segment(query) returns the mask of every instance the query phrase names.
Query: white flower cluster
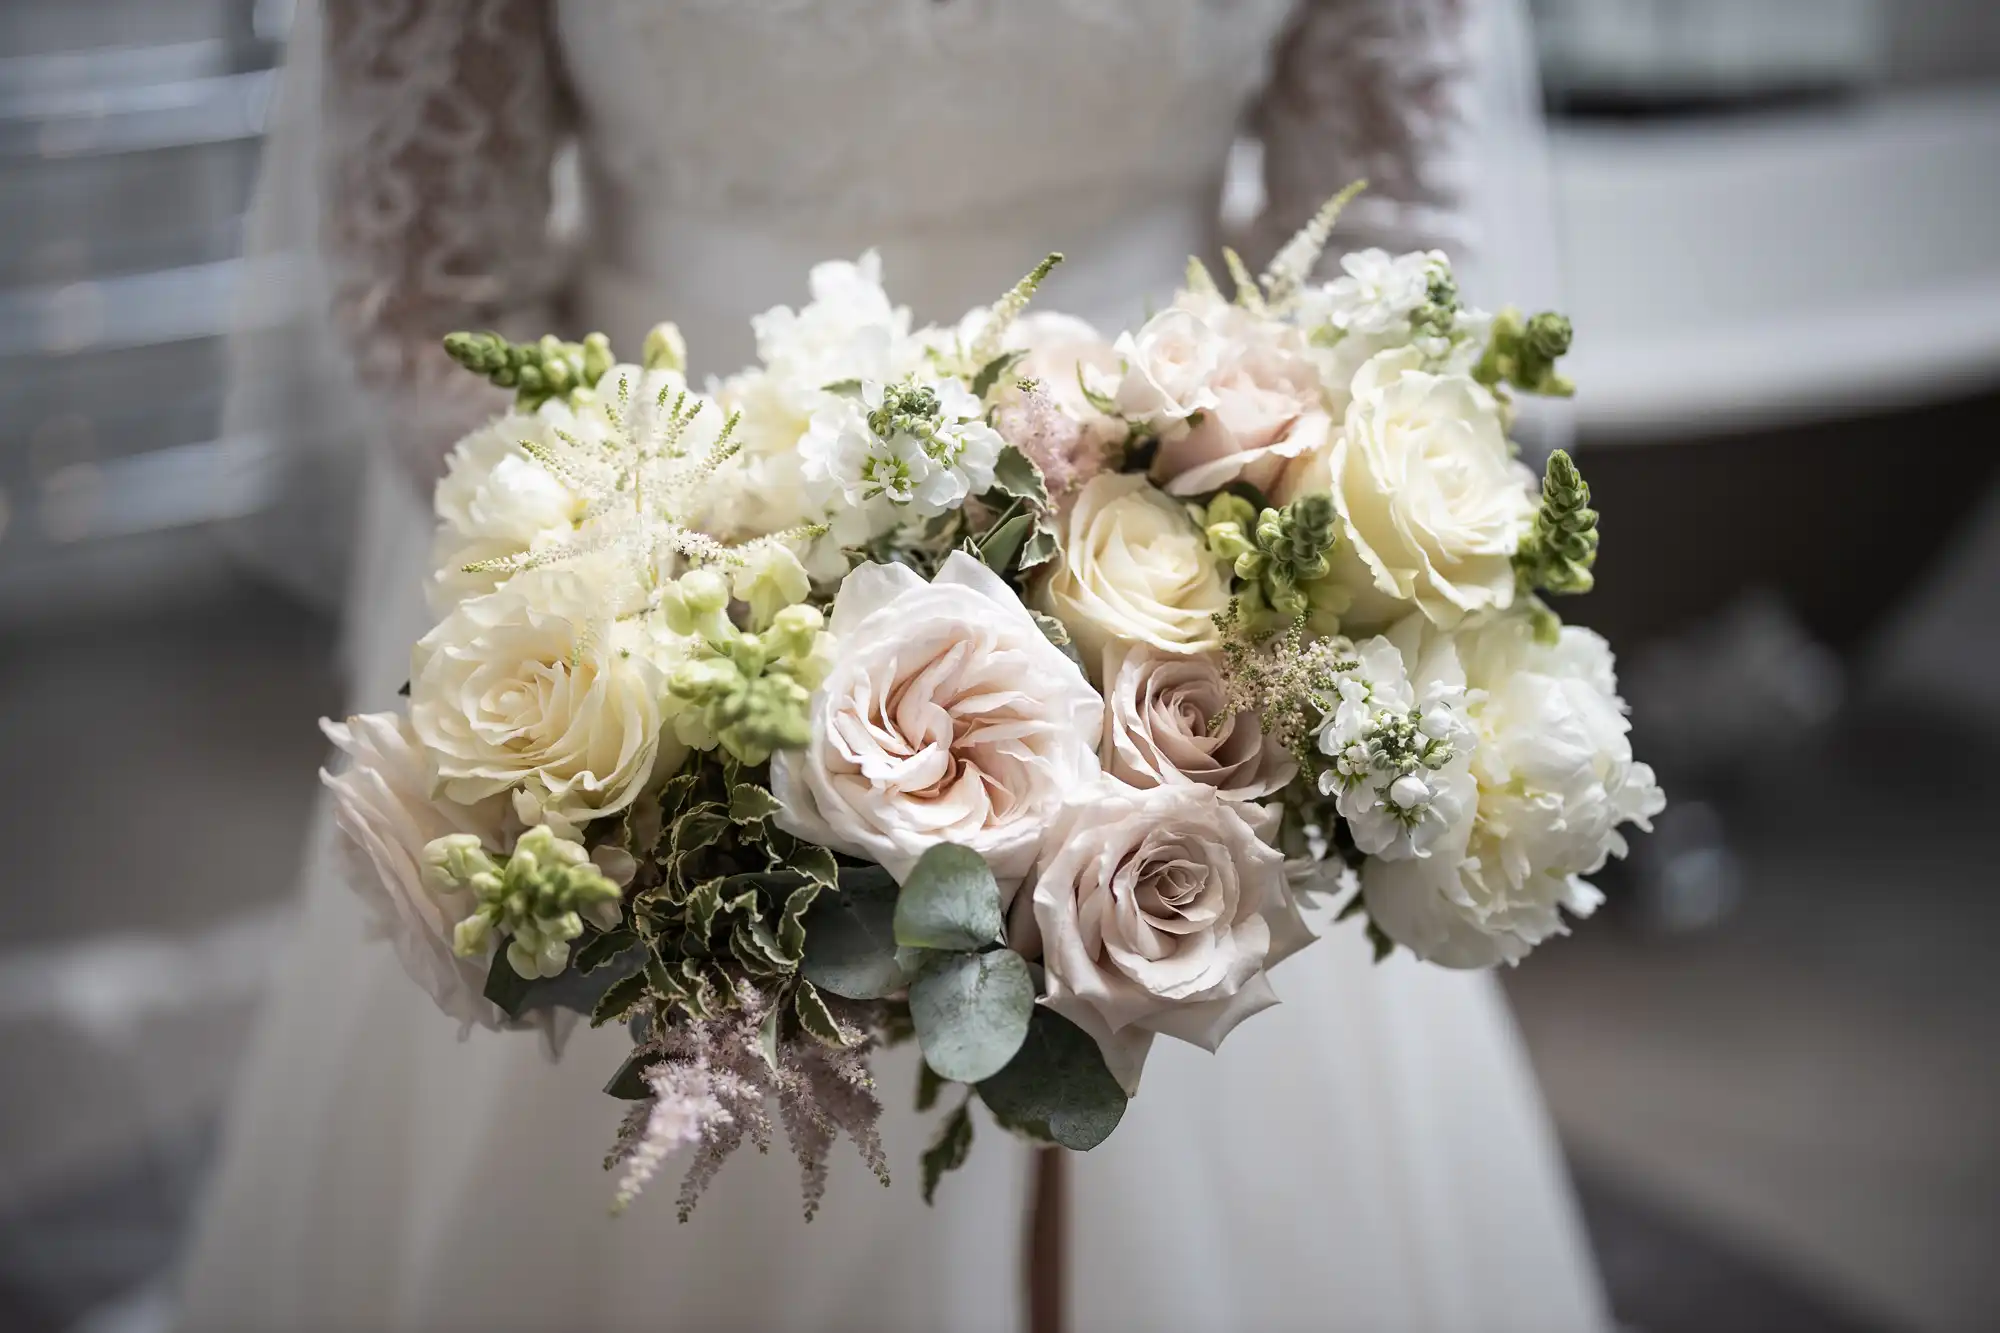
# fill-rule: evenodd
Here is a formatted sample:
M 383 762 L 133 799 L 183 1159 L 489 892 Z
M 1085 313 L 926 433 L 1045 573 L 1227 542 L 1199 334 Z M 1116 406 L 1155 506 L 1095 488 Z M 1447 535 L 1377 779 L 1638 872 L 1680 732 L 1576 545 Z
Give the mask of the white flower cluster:
M 983 404 L 961 383 L 951 380 L 914 379 L 897 384 L 863 383 L 853 397 L 841 396 L 815 413 L 799 449 L 807 492 L 825 506 L 837 501 L 856 507 L 880 497 L 922 519 L 943 514 L 991 486 L 1003 440 L 985 420 Z

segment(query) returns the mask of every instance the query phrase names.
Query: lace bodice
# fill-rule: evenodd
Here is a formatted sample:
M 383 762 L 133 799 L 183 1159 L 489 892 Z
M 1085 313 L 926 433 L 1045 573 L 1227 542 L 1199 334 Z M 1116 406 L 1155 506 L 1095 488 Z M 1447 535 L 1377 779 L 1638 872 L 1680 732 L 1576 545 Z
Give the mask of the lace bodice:
M 579 151 L 587 306 L 653 291 L 699 346 L 710 335 L 723 347 L 753 311 L 792 295 L 806 261 L 878 243 L 888 249 L 892 289 L 933 318 L 1005 284 L 1044 247 L 1134 251 L 1149 227 L 1162 254 L 1203 239 L 1157 221 L 1170 208 L 1212 219 L 1225 157 L 1246 116 L 1265 144 L 1266 233 L 1286 231 L 1347 180 L 1366 174 L 1375 184 L 1356 222 L 1405 243 L 1440 239 L 1453 218 L 1452 137 L 1462 0 L 333 0 L 326 0 L 326 247 L 332 265 L 337 311 L 365 383 L 420 402 L 393 415 L 412 462 L 425 472 L 465 419 L 492 406 L 443 370 L 434 340 L 449 328 L 543 321 L 562 280 L 550 239 L 551 162 L 573 136 Z M 692 271 L 709 282 L 693 292 L 673 286 Z M 585 308 L 584 320 L 617 324 L 617 315 Z

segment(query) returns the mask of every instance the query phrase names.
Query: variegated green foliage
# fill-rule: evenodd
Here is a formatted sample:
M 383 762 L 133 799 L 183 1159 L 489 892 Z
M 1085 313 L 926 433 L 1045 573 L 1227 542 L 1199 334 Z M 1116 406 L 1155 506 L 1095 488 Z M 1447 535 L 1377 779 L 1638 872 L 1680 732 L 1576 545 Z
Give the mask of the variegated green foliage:
M 594 1025 L 620 1019 L 641 1008 L 655 1021 L 672 1021 L 677 1014 L 702 1022 L 738 1007 L 739 980 L 748 980 L 760 994 L 779 996 L 770 1037 L 776 1042 L 776 1023 L 792 1023 L 833 1046 L 848 1040 L 816 989 L 799 975 L 806 940 L 805 915 L 822 890 L 834 885 L 839 870 L 830 851 L 801 843 L 770 824 L 779 804 L 752 770 L 704 755 L 664 785 L 659 795 L 657 821 L 630 821 L 623 832 L 639 863 L 623 926 L 591 945 L 608 957 L 636 942 L 644 946 L 644 968 L 610 988 L 592 1015 Z

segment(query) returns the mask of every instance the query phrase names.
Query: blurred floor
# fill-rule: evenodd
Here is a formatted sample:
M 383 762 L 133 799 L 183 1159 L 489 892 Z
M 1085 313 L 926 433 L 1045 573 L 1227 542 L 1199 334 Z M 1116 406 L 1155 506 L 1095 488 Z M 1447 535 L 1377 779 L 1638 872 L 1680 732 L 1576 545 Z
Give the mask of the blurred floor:
M 1540 954 L 1508 981 L 1568 1148 L 1620 1319 L 1635 1330 L 1990 1329 L 2000 1308 L 2000 1274 L 1987 1259 L 2000 1235 L 2000 1069 L 1992 1059 L 2000 976 L 1984 960 L 2000 914 L 1983 833 L 1996 748 L 1909 706 L 1913 676 L 1891 669 L 1810 753 L 1772 756 L 1734 820 L 1750 875 L 1744 908 L 1713 933 L 1663 941 L 1613 917 Z M 0 585 L 1 837 L 38 855 L 39 892 L 11 894 L 0 947 L 0 1060 L 10 1092 L 0 1108 L 0 1328 L 158 1329 L 165 1305 L 157 1279 L 182 1237 L 234 1056 L 247 1033 L 258 966 L 276 935 L 323 748 L 312 719 L 338 704 L 328 628 L 238 575 L 208 546 L 186 543 L 139 549 L 28 610 Z M 1907 626 L 1909 642 L 1964 629 L 1964 586 L 1939 592 L 1949 623 Z M 1973 561 L 1972 606 L 1987 609 L 1983 564 Z

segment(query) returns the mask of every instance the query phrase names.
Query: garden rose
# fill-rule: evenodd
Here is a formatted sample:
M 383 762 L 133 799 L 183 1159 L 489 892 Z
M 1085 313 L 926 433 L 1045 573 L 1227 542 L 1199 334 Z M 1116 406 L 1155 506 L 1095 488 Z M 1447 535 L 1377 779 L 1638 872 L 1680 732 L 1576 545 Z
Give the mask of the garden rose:
M 1069 792 L 1096 779 L 1103 703 L 1072 662 L 1053 646 L 1000 577 L 969 555 L 953 552 L 930 584 L 902 565 L 861 565 L 847 577 L 833 605 L 829 628 L 836 638 L 835 662 L 812 703 L 812 738 L 807 747 L 773 756 L 772 787 L 783 808 L 776 822 L 797 837 L 881 864 L 900 881 L 928 847 L 946 840 L 977 850 L 1010 891 L 1030 870 L 1045 827 Z
M 1512 457 L 1494 398 L 1468 376 L 1427 373 L 1419 350 L 1405 348 L 1376 355 L 1358 373 L 1343 429 L 1330 447 L 1301 459 L 1290 468 L 1273 497 L 1281 504 L 1312 491 L 1331 491 L 1342 524 L 1335 550 L 1335 574 L 1356 596 L 1342 626 L 1365 631 L 1393 622 L 1413 603 L 1434 623 L 1448 627 L 1470 612 L 1507 607 L 1514 593 L 1513 555 L 1535 509 L 1530 471 Z
M 438 895 L 423 883 L 422 856 L 428 842 L 448 835 L 471 834 L 494 855 L 505 855 L 512 835 L 507 801 L 497 796 L 468 806 L 433 797 L 423 752 L 406 721 L 395 713 L 352 716 L 343 723 L 322 720 L 322 731 L 351 761 L 339 773 L 323 770 L 320 778 L 330 792 L 333 816 L 350 853 L 365 859 L 369 867 L 348 875 L 383 934 L 392 940 L 404 969 L 446 1013 L 467 1028 L 475 1025 L 496 1029 L 506 1025 L 505 1015 L 482 995 L 489 964 L 484 958 L 459 958 L 453 951 L 453 926 L 473 909 L 470 891 Z
M 1104 1051 L 1108 1065 L 1128 1091 L 1134 1091 L 1154 1034 L 1173 1036 L 1213 1050 L 1240 1021 L 1277 1002 L 1264 972 L 1312 940 L 1291 895 L 1281 854 L 1265 844 L 1235 807 L 1208 785 L 1184 784 L 1140 790 L 1109 780 L 1071 804 L 1048 830 L 1035 871 L 1033 891 L 1014 912 L 1016 947 L 1039 949 L 1047 980 L 1045 1003 L 1092 1035 Z
M 1240 479 L 1268 492 L 1290 460 L 1325 447 L 1333 425 L 1322 404 L 1319 368 L 1308 352 L 1303 334 L 1291 325 L 1259 318 L 1241 307 L 1216 303 L 1206 322 L 1223 340 L 1224 349 L 1205 383 L 1206 406 L 1196 418 L 1161 423 L 1161 440 L 1152 471 L 1153 478 L 1174 496 L 1207 494 Z
M 495 592 L 463 602 L 418 643 L 413 655 L 410 724 L 429 752 L 444 795 L 467 804 L 516 788 L 534 818 L 572 825 L 626 808 L 650 778 L 660 754 L 664 685 L 660 662 L 661 641 L 634 622 L 620 620 L 622 573 L 608 557 L 592 557 L 517 574 Z
M 1043 607 L 1063 623 L 1092 669 L 1101 669 L 1106 648 L 1117 642 L 1143 642 L 1170 653 L 1199 653 L 1214 647 L 1220 638 L 1212 617 L 1226 609 L 1230 592 L 1221 564 L 1209 553 L 1205 538 L 1180 505 L 1139 476 L 1105 474 L 1085 484 L 1066 520 L 1059 560 L 1040 594 Z
M 1285 749 L 1263 734 L 1255 713 L 1228 713 L 1224 680 L 1216 658 L 1165 653 L 1147 644 L 1111 648 L 1104 669 L 1106 720 L 1101 760 L 1106 772 L 1136 788 L 1190 784 L 1214 787 L 1227 801 L 1258 801 L 1288 784 L 1298 767 Z

